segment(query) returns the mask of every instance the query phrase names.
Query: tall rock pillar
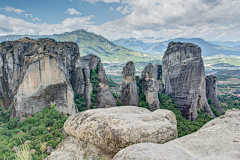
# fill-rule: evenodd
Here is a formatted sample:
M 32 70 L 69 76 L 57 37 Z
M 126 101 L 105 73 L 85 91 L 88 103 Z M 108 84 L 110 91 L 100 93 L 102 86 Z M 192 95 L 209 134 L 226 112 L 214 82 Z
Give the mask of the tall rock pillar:
M 134 62 L 130 61 L 128 62 L 127 62 L 126 66 L 124 66 L 122 74 L 123 74 L 123 82 L 121 92 L 121 100 L 125 106 L 138 106 L 139 101 L 139 97 L 137 91 L 137 87 L 135 75 L 135 71 Z
M 198 116 L 197 110 L 204 109 L 205 113 L 215 117 L 208 103 L 206 95 L 206 91 L 205 72 L 202 58 L 201 57 L 201 49 L 196 45 L 190 43 L 170 42 L 162 60 L 162 74 L 163 72 L 162 78 L 164 86 L 166 90 L 166 94 L 171 94 L 175 100 L 178 105 L 181 112 L 184 117 L 190 120 L 195 121 Z

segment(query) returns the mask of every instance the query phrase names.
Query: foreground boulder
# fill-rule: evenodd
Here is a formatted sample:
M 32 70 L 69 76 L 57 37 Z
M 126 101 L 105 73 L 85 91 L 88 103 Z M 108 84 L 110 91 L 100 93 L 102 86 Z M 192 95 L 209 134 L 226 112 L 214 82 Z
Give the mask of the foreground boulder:
M 72 154 L 73 159 L 98 159 L 102 158 L 107 159 L 111 159 L 117 152 L 126 147 L 133 144 L 145 142 L 160 143 L 164 143 L 176 138 L 178 134 L 177 129 L 177 124 L 175 116 L 173 112 L 159 109 L 153 112 L 143 108 L 131 106 L 121 106 L 123 107 L 102 108 L 84 111 L 72 116 L 65 122 L 64 127 L 65 130 L 71 137 L 61 143 L 47 159 L 55 159 L 59 160 L 68 158 L 68 155 Z M 62 158 L 58 157 L 56 155 L 62 155 Z M 72 147 L 77 146 L 79 147 Z
M 206 95 L 206 91 L 205 72 L 202 58 L 201 57 L 201 49 L 197 45 L 189 43 L 180 43 L 170 42 L 166 51 L 164 54 L 162 62 L 162 78 L 164 86 L 166 90 L 166 94 L 171 94 L 178 105 L 180 110 L 185 118 L 189 120 L 194 121 L 198 118 L 198 114 L 197 110 L 204 109 L 205 113 L 215 117 L 208 103 Z
M 176 139 L 164 144 L 144 143 L 135 144 L 128 147 L 120 151 L 114 156 L 113 160 L 134 159 L 139 159 L 143 160 L 147 159 L 158 160 L 171 160 L 175 159 L 194 160 L 239 160 L 240 158 L 240 110 L 234 109 L 226 111 L 226 114 L 219 117 L 209 122 L 205 125 L 198 131 L 189 135 Z
M 216 107 L 223 115 L 224 113 L 224 111 L 219 102 L 217 98 L 217 77 L 215 76 L 206 76 L 206 93 L 207 99 L 211 99 L 210 98 L 212 99 L 211 105 L 213 106 L 216 105 Z
M 137 91 L 137 87 L 135 75 L 135 69 L 134 62 L 130 61 L 124 66 L 122 73 L 123 77 L 123 82 L 121 92 L 121 100 L 125 106 L 138 106 L 139 100 L 139 96 Z

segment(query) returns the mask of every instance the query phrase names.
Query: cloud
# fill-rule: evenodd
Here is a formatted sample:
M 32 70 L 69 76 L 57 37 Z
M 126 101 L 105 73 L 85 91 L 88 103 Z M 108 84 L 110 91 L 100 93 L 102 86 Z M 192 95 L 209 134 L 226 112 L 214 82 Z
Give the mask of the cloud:
M 81 0 L 84 1 L 92 3 L 99 2 L 101 1 L 107 3 L 120 3 L 120 0 Z
M 7 6 L 7 7 L 1 9 L 5 9 L 6 12 L 14 12 L 18 14 L 20 14 L 24 12 L 25 12 L 25 11 L 21 9 L 17 9 L 11 6 Z
M 30 13 L 30 14 L 25 13 L 25 16 L 28 17 L 28 16 L 30 17 L 34 16 Z
M 121 0 L 121 6 L 118 6 L 116 10 L 120 11 L 124 14 L 129 13 L 124 18 L 113 21 L 110 21 L 98 26 L 93 27 L 92 30 L 97 33 L 110 39 L 135 37 L 139 38 L 147 36 L 162 37 L 165 39 L 180 37 L 198 37 L 210 40 L 216 39 L 221 40 L 240 40 L 236 35 L 240 36 L 240 27 L 239 29 L 240 21 L 239 17 L 240 15 L 240 0 L 193 0 L 147 0 Z
M 110 7 L 108 11 L 108 13 L 110 13 L 114 10 L 113 7 Z
M 132 37 L 136 38 L 151 37 L 163 37 L 163 40 L 173 38 L 185 37 L 186 38 L 202 38 L 208 40 L 230 40 L 235 41 L 240 40 L 240 1 L 238 0 L 190 0 L 122 0 L 116 10 L 121 12 L 126 13 L 125 17 L 113 21 L 109 21 L 99 25 L 94 25 L 91 20 L 94 16 L 72 18 L 68 18 L 58 24 L 52 24 L 40 23 L 36 24 L 13 18 L 0 15 L 0 24 L 5 24 L 0 26 L 0 34 L 57 34 L 83 28 L 84 29 L 112 40 L 120 38 L 128 38 Z M 95 0 L 91 0 L 93 1 L 98 2 Z
M 31 20 L 35 21 L 39 21 L 41 20 L 37 17 Z
M 116 9 L 116 11 L 120 11 L 123 7 L 124 6 L 118 6 Z
M 0 14 L 0 24 L 4 24 L 5 25 L 0 25 L 0 35 L 27 35 L 45 35 L 60 34 L 65 32 L 69 32 L 78 29 L 83 29 L 88 30 L 89 26 L 93 25 L 93 23 L 91 20 L 94 16 L 92 15 L 84 17 L 67 18 L 62 21 L 61 23 L 57 24 L 38 23 L 36 24 L 30 22 L 24 21 L 26 20 L 10 17 L 8 17 Z
M 68 8 L 68 10 L 63 13 L 67 13 L 71 15 L 81 15 L 81 13 L 73 8 Z

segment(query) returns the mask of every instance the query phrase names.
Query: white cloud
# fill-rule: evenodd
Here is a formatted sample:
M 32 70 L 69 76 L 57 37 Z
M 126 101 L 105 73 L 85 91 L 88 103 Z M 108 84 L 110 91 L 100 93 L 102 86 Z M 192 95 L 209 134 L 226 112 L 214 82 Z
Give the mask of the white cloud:
M 148 37 L 164 37 L 163 40 L 173 38 L 183 37 L 188 38 L 196 37 L 197 38 L 202 38 L 208 40 L 236 40 L 240 41 L 240 1 L 238 0 L 191 0 L 122 0 L 120 5 L 115 10 L 128 13 L 125 17 L 114 21 L 109 21 L 100 25 L 94 25 L 91 20 L 92 16 L 72 18 L 68 18 L 58 24 L 49 24 L 43 23 L 33 24 L 20 19 L 17 19 L 0 15 L 0 34 L 57 34 L 82 28 L 105 37 L 111 40 L 114 40 L 120 38 L 128 38 L 133 37 L 137 38 Z
M 116 9 L 116 11 L 120 11 L 123 7 L 124 6 L 118 6 Z
M 120 3 L 120 0 L 81 0 L 84 1 L 92 3 L 99 2 L 101 1 L 107 3 Z
M 30 14 L 25 13 L 25 16 L 28 17 L 28 16 L 30 17 L 34 16 L 30 13 Z
M 108 11 L 108 13 L 110 13 L 114 10 L 113 7 L 110 7 Z
M 90 21 L 93 16 L 92 15 L 84 17 L 67 18 L 60 23 L 58 24 L 54 24 L 40 23 L 36 24 L 28 22 L 22 19 L 19 19 L 5 16 L 0 14 L 0 24 L 4 24 L 5 25 L 0 25 L 0 35 L 8 35 L 12 34 L 21 35 L 46 35 L 59 34 L 65 32 L 69 32 L 78 29 L 83 29 L 88 30 L 89 26 L 93 25 L 93 22 Z
M 68 10 L 63 13 L 67 13 L 71 15 L 81 15 L 81 13 L 73 8 L 68 8 Z
M 35 21 L 39 21 L 41 20 L 37 17 L 31 20 Z
M 10 12 L 14 12 L 18 14 L 20 14 L 24 12 L 25 12 L 25 11 L 21 9 L 17 9 L 11 6 L 7 6 L 7 7 L 1 9 L 5 9 L 5 11 Z

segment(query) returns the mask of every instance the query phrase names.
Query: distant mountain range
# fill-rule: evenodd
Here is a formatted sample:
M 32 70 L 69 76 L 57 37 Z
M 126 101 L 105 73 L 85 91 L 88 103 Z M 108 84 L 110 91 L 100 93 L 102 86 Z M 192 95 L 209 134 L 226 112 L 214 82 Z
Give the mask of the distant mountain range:
M 191 38 L 189 39 L 183 38 L 169 39 L 169 40 L 153 44 L 154 43 L 145 43 L 141 41 L 134 38 L 129 38 L 131 39 L 119 39 L 112 42 L 116 44 L 116 45 L 120 45 L 124 47 L 130 48 L 134 50 L 150 54 L 158 54 L 163 55 L 166 50 L 168 45 L 170 41 L 176 42 L 189 43 L 193 43 L 201 47 L 202 53 L 203 56 L 208 57 L 220 54 L 229 55 L 240 55 L 240 46 L 239 49 L 240 43 L 240 42 L 233 42 L 227 41 L 225 47 L 224 45 L 224 41 L 214 41 L 211 43 L 199 38 Z
M 0 42 L 5 41 L 10 41 L 26 37 L 33 39 L 46 38 L 51 38 L 61 42 L 66 41 L 71 41 L 77 43 L 79 47 L 79 49 L 81 56 L 83 56 L 89 54 L 93 54 L 99 56 L 104 63 L 126 63 L 127 61 L 142 62 L 149 62 L 159 60 L 162 58 L 154 54 L 154 56 L 136 51 L 117 45 L 103 37 L 86 31 L 82 29 L 71 32 L 67 32 L 62 34 L 46 35 L 36 36 L 38 35 L 16 35 L 0 36 Z
M 93 33 L 88 32 L 82 29 L 71 32 L 67 32 L 62 34 L 46 35 L 14 35 L 0 36 L 0 42 L 5 41 L 10 41 L 22 38 L 27 37 L 34 39 L 45 38 L 50 38 L 54 39 L 58 41 L 70 41 L 74 42 L 78 44 L 81 55 L 82 56 L 89 54 L 93 54 L 99 56 L 104 63 L 126 63 L 127 61 L 131 61 L 143 63 L 151 63 L 156 62 L 161 63 L 161 59 L 168 46 L 169 42 L 173 41 L 176 42 L 182 42 L 193 43 L 201 47 L 202 51 L 202 55 L 205 57 L 213 57 L 216 55 L 223 55 L 227 56 L 232 55 L 240 56 L 240 41 L 235 42 L 229 41 L 211 41 L 207 42 L 202 39 L 198 38 L 192 38 L 188 39 L 184 38 L 180 38 L 172 39 L 165 41 L 157 43 L 148 43 L 138 40 L 134 38 L 124 39 L 119 39 L 112 42 L 101 36 Z M 211 65 L 221 63 L 221 66 L 226 66 L 224 63 L 231 65 L 237 65 L 239 59 L 231 58 L 228 64 L 228 56 L 226 61 L 219 57 L 211 59 Z M 206 61 L 210 61 L 207 58 Z M 148 38 L 153 38 L 151 37 L 145 37 Z

